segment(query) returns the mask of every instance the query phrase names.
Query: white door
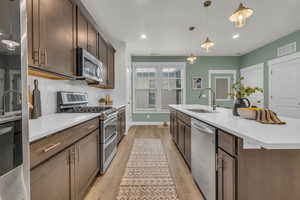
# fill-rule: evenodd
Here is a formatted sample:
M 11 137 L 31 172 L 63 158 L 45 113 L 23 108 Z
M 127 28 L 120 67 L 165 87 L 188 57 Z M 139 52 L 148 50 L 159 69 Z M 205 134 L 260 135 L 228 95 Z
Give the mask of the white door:
M 241 82 L 246 86 L 255 87 L 264 88 L 264 63 L 260 64 L 244 68 L 240 70 L 241 76 L 242 77 L 244 77 L 244 80 Z M 252 105 L 263 108 L 264 106 L 264 94 L 260 92 L 255 92 L 257 93 L 253 94 L 249 97 L 248 98 L 250 101 Z
M 296 118 L 300 118 L 300 56 L 299 58 L 286 60 L 282 62 L 273 63 L 271 62 L 269 71 L 270 97 L 270 108 L 276 112 L 280 115 L 285 116 Z

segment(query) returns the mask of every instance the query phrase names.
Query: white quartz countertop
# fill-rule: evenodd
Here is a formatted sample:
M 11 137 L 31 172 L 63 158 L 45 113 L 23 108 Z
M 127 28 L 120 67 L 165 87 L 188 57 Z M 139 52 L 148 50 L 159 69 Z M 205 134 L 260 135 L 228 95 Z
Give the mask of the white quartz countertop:
M 71 127 L 97 117 L 101 114 L 99 113 L 56 113 L 58 114 L 54 114 L 43 116 L 37 119 L 31 120 L 29 120 L 29 142 L 33 142 L 37 140 L 41 139 L 55 133 Z
M 196 105 L 170 105 L 171 108 L 175 109 L 184 113 L 194 118 L 207 123 L 215 127 L 223 130 L 234 135 L 244 139 L 244 147 L 247 148 L 247 143 L 249 146 L 249 148 L 255 147 L 259 148 L 274 149 L 300 149 L 300 119 L 297 119 L 285 117 L 278 117 L 283 121 L 288 124 L 284 125 L 262 124 L 253 120 L 249 120 L 238 117 L 232 115 L 232 109 L 218 108 L 215 113 L 197 113 L 187 110 L 190 109 L 212 109 L 208 106 Z
M 68 128 L 72 127 L 89 120 L 97 117 L 100 116 L 100 113 L 56 113 L 49 115 L 43 116 L 37 119 L 31 120 L 29 120 L 29 142 L 33 142 Z M 126 106 L 125 104 L 119 104 L 115 105 L 110 105 L 114 108 L 119 109 Z

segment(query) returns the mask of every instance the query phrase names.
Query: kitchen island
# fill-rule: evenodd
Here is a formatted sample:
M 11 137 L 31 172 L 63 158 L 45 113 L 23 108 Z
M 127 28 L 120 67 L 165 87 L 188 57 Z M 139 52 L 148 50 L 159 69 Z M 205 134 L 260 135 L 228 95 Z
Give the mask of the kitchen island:
M 216 194 L 216 199 L 221 200 L 267 200 L 265 199 L 280 200 L 284 199 L 295 200 L 300 198 L 300 136 L 299 132 L 300 128 L 300 120 L 290 118 L 280 117 L 281 120 L 286 122 L 286 125 L 279 125 L 261 124 L 253 120 L 248 120 L 233 116 L 230 109 L 219 108 L 215 111 L 210 110 L 211 108 L 207 106 L 193 105 L 170 105 L 170 129 L 172 137 L 179 150 L 189 166 L 192 167 L 193 159 L 191 147 L 192 133 L 192 121 L 197 120 L 215 128 L 215 155 L 212 159 L 216 161 L 215 170 L 216 183 L 213 189 Z M 209 112 L 195 112 L 195 110 L 203 110 Z M 200 187 L 201 191 L 206 189 Z

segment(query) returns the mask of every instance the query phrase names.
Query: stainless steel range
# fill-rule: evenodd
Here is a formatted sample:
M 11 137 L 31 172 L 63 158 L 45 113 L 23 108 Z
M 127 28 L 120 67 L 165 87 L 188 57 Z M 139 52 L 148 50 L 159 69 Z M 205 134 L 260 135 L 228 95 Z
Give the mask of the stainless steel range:
M 117 152 L 118 135 L 117 132 L 117 114 L 116 110 L 110 106 L 88 106 L 88 98 L 87 93 L 77 92 L 67 92 L 61 91 L 57 93 L 57 112 L 62 113 L 101 113 L 99 118 L 100 126 L 100 156 L 101 154 L 100 161 L 100 173 L 103 174 L 106 170 L 113 159 Z

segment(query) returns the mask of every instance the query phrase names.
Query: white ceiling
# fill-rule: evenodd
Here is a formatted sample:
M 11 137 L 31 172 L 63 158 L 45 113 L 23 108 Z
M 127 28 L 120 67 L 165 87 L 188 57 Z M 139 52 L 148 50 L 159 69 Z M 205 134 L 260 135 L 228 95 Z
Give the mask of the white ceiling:
M 213 0 L 212 7 L 209 8 L 207 17 L 202 6 L 203 0 L 82 0 L 83 3 L 95 18 L 98 24 L 106 34 L 108 34 L 115 39 L 126 42 L 131 54 L 136 55 L 147 55 L 151 54 L 170 55 L 188 55 L 191 53 L 198 55 L 208 55 L 201 50 L 200 45 L 205 38 L 208 28 L 210 38 L 217 44 L 209 55 L 231 55 L 244 54 L 293 32 L 300 29 L 300 0 L 240 0 L 248 7 L 254 9 L 254 14 L 248 22 L 245 28 L 238 29 L 227 19 L 238 6 L 241 1 L 235 0 Z M 232 36 L 237 33 L 240 33 L 240 38 L 233 41 Z M 139 36 L 143 33 L 149 37 L 145 40 L 141 40 Z M 192 32 L 187 31 L 189 26 L 195 26 L 196 30 Z M 209 27 L 205 26 L 205 18 L 209 19 Z

